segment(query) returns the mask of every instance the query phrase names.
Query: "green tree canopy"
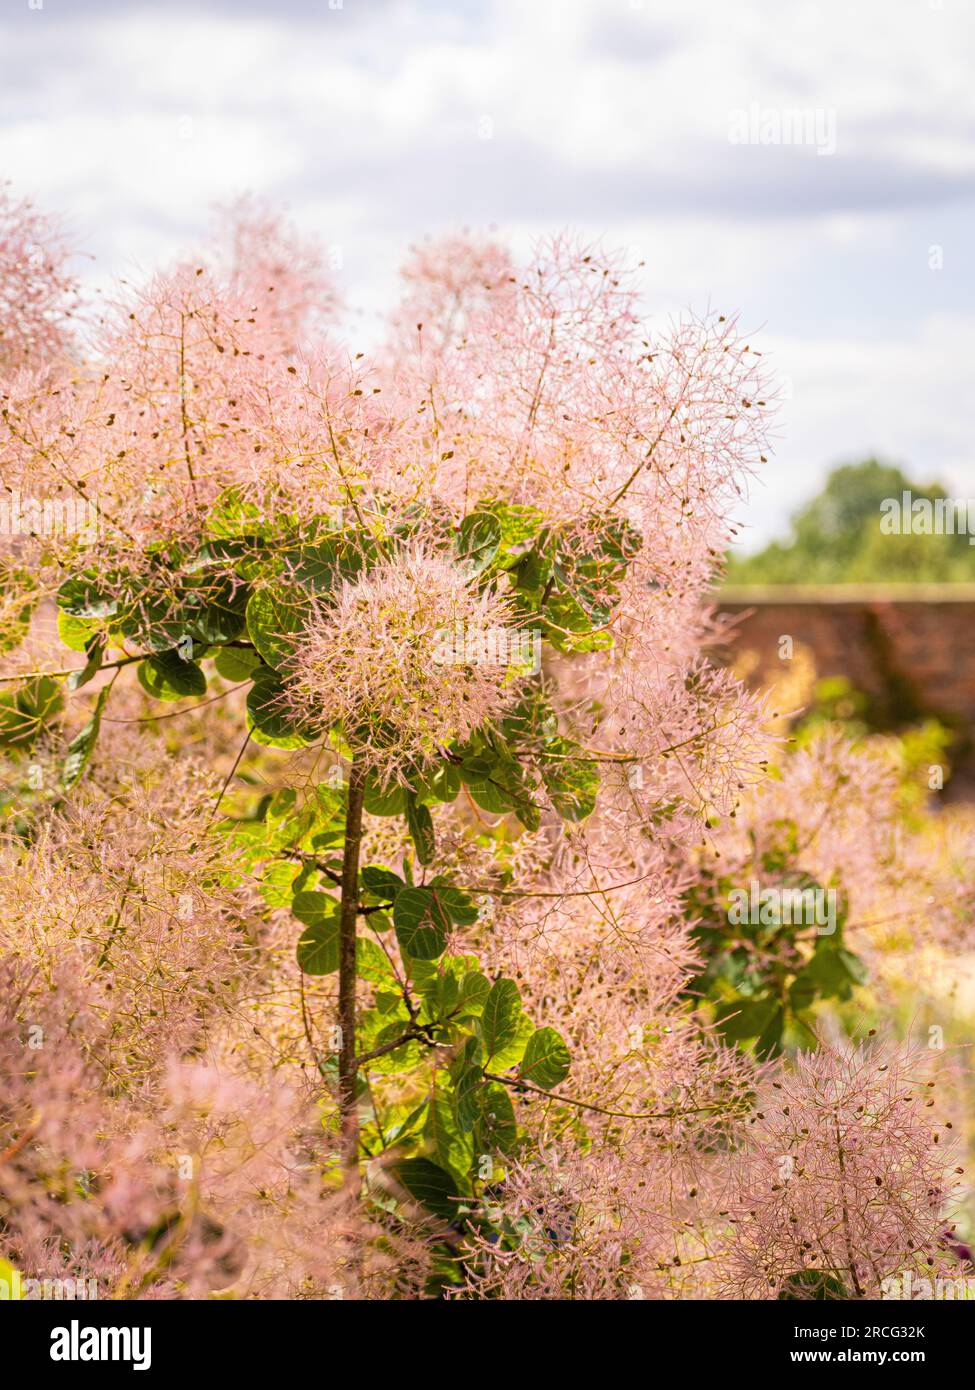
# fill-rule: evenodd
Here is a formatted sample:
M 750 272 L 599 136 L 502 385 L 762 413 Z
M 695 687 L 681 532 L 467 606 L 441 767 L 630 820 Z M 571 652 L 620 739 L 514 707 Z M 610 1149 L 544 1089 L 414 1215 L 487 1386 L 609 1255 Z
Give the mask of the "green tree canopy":
M 949 496 L 941 484 L 917 485 L 898 467 L 872 458 L 857 464 L 842 465 L 831 472 L 822 491 L 799 509 L 792 518 L 791 537 L 784 542 L 774 541 L 753 556 L 729 554 L 726 581 L 733 584 L 842 584 L 892 581 L 926 583 L 975 581 L 975 550 L 964 530 L 964 511 L 953 534 L 926 534 L 910 529 L 911 515 L 901 517 L 900 533 L 882 527 L 884 501 L 895 499 L 899 506 L 906 491 L 913 500 L 944 501 Z

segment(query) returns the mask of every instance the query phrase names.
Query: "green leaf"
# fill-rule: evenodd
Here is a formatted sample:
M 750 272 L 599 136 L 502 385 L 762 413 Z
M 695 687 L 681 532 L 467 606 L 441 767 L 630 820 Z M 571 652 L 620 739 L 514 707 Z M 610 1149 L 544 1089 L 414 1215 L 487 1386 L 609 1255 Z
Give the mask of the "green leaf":
M 5 568 L 0 560 L 0 593 L 6 586 L 5 580 L 13 580 L 16 584 L 19 598 L 25 600 L 16 610 L 8 597 L 8 607 L 0 633 L 0 652 L 12 651 L 23 642 L 29 631 L 31 619 L 38 602 L 37 598 L 28 595 L 28 590 L 36 587 L 35 582 L 27 572 L 19 570 L 15 571 Z
M 218 653 L 215 660 L 216 671 L 221 677 L 234 683 L 243 682 L 251 678 L 254 672 L 262 663 L 262 659 L 256 651 L 248 648 L 224 647 Z
M 402 786 L 394 785 L 384 790 L 380 786 L 371 772 L 366 778 L 364 808 L 368 814 L 381 817 L 390 817 L 404 814 L 406 810 L 406 791 Z
M 438 1163 L 456 1179 L 458 1186 L 469 1187 L 469 1178 L 473 1156 L 471 1141 L 458 1122 L 453 1105 L 444 1096 L 434 1096 L 430 1103 L 423 1134 L 424 1138 L 430 1146 Z
M 480 1091 L 484 1083 L 482 1067 L 473 1063 L 465 1066 L 456 1081 L 454 1093 L 456 1112 L 459 1126 L 466 1132 L 472 1131 L 480 1114 Z
M 267 746 L 289 749 L 305 746 L 307 742 L 296 725 L 289 719 L 283 703 L 284 687 L 276 672 L 266 667 L 261 667 L 255 672 L 252 685 L 247 695 L 246 705 L 252 736 L 257 743 Z
M 854 953 L 843 947 L 837 947 L 837 954 L 849 978 L 856 984 L 865 984 L 868 977 L 868 970 L 863 961 Z
M 422 960 L 433 960 L 442 954 L 446 945 L 446 931 L 449 924 L 438 905 L 433 890 L 421 887 L 405 887 L 397 894 L 393 909 L 393 921 L 400 946 L 407 955 Z
M 497 555 L 502 537 L 501 525 L 497 517 L 487 512 L 474 512 L 467 516 L 461 524 L 457 545 L 458 552 L 465 560 L 469 574 L 474 578 L 488 568 Z
M 295 916 L 307 925 L 297 944 L 296 952 L 298 964 L 303 973 L 315 976 L 330 974 L 339 969 L 340 937 L 339 902 L 325 894 L 313 892 L 299 892 L 294 898 L 292 908 Z
M 240 573 L 251 568 L 263 548 L 263 540 L 253 533 L 235 538 L 213 538 L 203 544 L 182 563 L 185 574 L 192 576 L 214 569 L 222 573 L 218 576 L 218 583 L 236 584 L 236 580 L 223 572 L 233 565 Z
M 370 930 L 376 933 L 382 933 L 391 929 L 393 925 L 391 917 L 387 911 L 375 911 L 369 914 L 368 921 Z
M 117 599 L 106 597 L 99 587 L 99 581 L 96 575 L 83 573 L 72 576 L 63 583 L 57 592 L 57 603 L 59 608 L 71 616 L 85 619 L 102 618 L 116 614 L 118 607 Z
M 445 1020 L 454 1012 L 459 1001 L 459 982 L 453 961 L 444 957 L 440 964 L 442 968 L 435 968 L 421 981 L 419 967 L 424 963 L 418 962 L 413 968 L 414 982 L 423 997 L 427 1012 L 432 1019 Z
M 434 879 L 430 885 L 435 898 L 434 913 L 442 916 L 446 923 L 461 926 L 473 925 L 478 919 L 478 910 L 472 898 L 462 890 L 450 884 Z
M 446 944 L 446 936 L 452 925 L 470 925 L 477 920 L 477 910 L 471 898 L 457 887 L 435 881 L 426 887 L 399 887 L 393 903 L 393 919 L 400 945 L 406 953 L 415 959 L 423 961 L 434 960 L 442 954 Z
M 764 995 L 754 999 L 736 998 L 720 1005 L 716 1012 L 717 1021 L 723 1035 L 730 1041 L 740 1041 L 761 1036 L 770 1028 L 774 1029 L 777 1017 L 781 1014 L 779 1001 L 774 995 Z
M 66 791 L 70 790 L 78 781 L 87 767 L 98 739 L 102 712 L 108 699 L 109 687 L 105 686 L 98 693 L 90 719 L 68 746 L 62 772 L 62 783 Z
M 264 901 L 272 908 L 290 907 L 294 894 L 294 885 L 299 876 L 308 872 L 290 860 L 276 860 L 265 864 L 258 887 Z
M 412 1197 L 441 1219 L 452 1222 L 458 1218 L 460 1193 L 453 1175 L 426 1157 L 416 1157 L 403 1160 L 395 1166 L 394 1171 L 405 1189 Z
M 337 538 L 328 538 L 316 544 L 303 546 L 286 553 L 284 558 L 289 576 L 304 589 L 323 594 L 327 593 L 334 589 L 344 576 L 342 570 L 348 571 L 348 562 L 340 565 L 340 558 L 346 555 Z
M 20 690 L 17 696 L 18 703 L 23 711 L 36 719 L 40 725 L 46 722 L 62 709 L 64 702 L 63 692 L 60 684 L 55 678 L 43 675 L 29 680 Z
M 101 668 L 101 663 L 104 652 L 104 639 L 99 636 L 94 636 L 86 649 L 87 659 L 84 667 L 77 670 L 69 676 L 66 683 L 69 690 L 76 691 L 88 683 Z
M 281 824 L 295 812 L 298 804 L 297 790 L 289 786 L 278 789 L 269 799 L 264 809 L 264 816 L 266 823 L 270 826 Z
M 528 1041 L 535 1030 L 531 1019 L 528 1014 L 521 1012 L 516 1016 L 514 1035 L 490 1058 L 490 1066 L 493 1071 L 504 1072 L 521 1063 Z
M 591 631 L 604 628 L 611 618 L 613 607 L 618 600 L 618 585 L 624 574 L 630 559 L 637 554 L 642 544 L 641 534 L 624 519 L 611 516 L 591 519 L 584 528 L 562 532 L 557 541 L 553 575 L 559 587 L 551 597 L 547 609 L 554 623 L 565 631 L 558 635 L 553 634 L 553 641 L 567 649 L 592 650 L 613 644 L 609 633 Z
M 609 649 L 613 644 L 612 635 L 606 631 L 596 631 L 601 625 L 577 600 L 574 595 L 563 590 L 556 590 L 550 595 L 544 610 L 548 621 L 546 634 L 558 650 L 584 652 Z
M 468 786 L 472 798 L 477 805 L 493 814 L 504 814 L 513 811 L 528 829 L 537 829 L 540 822 L 540 814 L 531 797 L 531 788 L 522 767 L 504 746 L 488 748 L 483 746 L 477 753 L 464 755 L 460 770 L 461 777 Z
M 247 586 L 231 578 L 222 577 L 216 581 L 210 580 L 205 587 L 192 590 L 192 599 L 187 612 L 187 628 L 193 639 L 205 645 L 225 643 L 237 639 L 245 629 L 245 609 L 251 592 Z
M 487 1063 L 505 1047 L 516 1038 L 521 1007 L 520 993 L 514 981 L 503 977 L 494 983 L 485 1001 L 480 1023 L 480 1035 L 483 1041 Z
M 338 899 L 321 891 L 302 890 L 294 895 L 291 905 L 293 914 L 306 925 L 314 925 L 338 911 L 339 905 Z
M 278 584 L 253 591 L 247 603 L 246 622 L 248 635 L 265 662 L 272 668 L 280 667 L 292 653 L 294 645 L 293 637 L 303 628 L 308 604 L 301 591 L 294 587 Z
M 517 589 L 529 597 L 532 610 L 538 604 L 551 576 L 552 564 L 551 556 L 546 548 L 545 539 L 543 534 L 534 547 L 521 554 L 515 565 L 509 568 Z
M 630 523 L 628 519 L 621 517 L 610 517 L 602 534 L 600 548 L 601 554 L 613 562 L 614 568 L 610 570 L 612 578 L 619 579 L 628 563 L 639 554 L 643 544 L 643 537 L 640 531 Z
M 151 697 L 167 701 L 203 696 L 206 692 L 207 683 L 205 674 L 196 662 L 184 659 L 176 648 L 156 654 L 139 664 L 137 675 L 140 683 Z
M 28 747 L 34 743 L 44 726 L 63 707 L 63 693 L 59 682 L 48 676 L 38 676 L 27 680 L 15 693 L 8 690 L 0 691 L 0 743 L 12 747 Z
M 359 871 L 365 893 L 378 901 L 392 901 L 405 886 L 403 878 L 387 867 L 379 865 L 366 865 Z
M 39 724 L 47 721 L 62 708 L 64 702 L 62 689 L 58 681 L 45 675 L 30 679 L 20 690 L 17 696 L 18 703 L 23 711 L 36 719 Z
M 488 511 L 498 518 L 501 529 L 501 547 L 506 557 L 520 557 L 535 541 L 544 528 L 545 520 L 543 513 L 534 507 L 497 500 L 481 503 L 478 511 Z
M 59 609 L 57 616 L 57 627 L 60 640 L 69 649 L 80 652 L 86 651 L 89 644 L 99 631 L 99 625 L 89 620 L 73 616 L 63 609 Z
M 815 999 L 836 997 L 846 1001 L 852 996 L 852 985 L 865 983 L 867 972 L 860 958 L 839 944 L 836 936 L 824 937 L 818 938 L 812 957 L 796 976 L 790 991 L 798 1008 L 807 1007 Z
M 473 1138 L 474 1147 L 477 1152 L 511 1152 L 517 1143 L 517 1126 L 511 1100 L 506 1087 L 496 1081 L 480 1088 L 478 1093 L 479 1113 L 474 1127 Z
M 176 647 L 188 636 L 193 636 L 188 630 L 188 618 L 185 609 L 167 587 L 163 592 L 149 593 L 137 602 L 132 599 L 113 621 L 112 630 L 119 633 L 137 645 L 155 653 L 166 652 Z
M 448 762 L 442 762 L 437 765 L 433 773 L 422 778 L 414 778 L 412 782 L 418 801 L 429 803 L 451 803 L 459 793 L 461 782 L 461 777 L 458 769 Z
M 514 808 L 512 798 L 493 780 L 494 764 L 488 759 L 479 757 L 465 760 L 461 770 L 461 775 L 468 786 L 472 799 L 483 809 L 494 815 L 506 814 Z
M 409 791 L 406 796 L 405 809 L 408 828 L 415 847 L 418 860 L 423 865 L 429 864 L 435 856 L 435 840 L 433 823 L 429 809 L 424 805 L 417 802 L 415 794 Z
M 356 969 L 359 976 L 376 985 L 396 988 L 396 977 L 389 959 L 380 946 L 366 937 L 358 937 L 356 944 Z M 374 917 L 370 917 L 370 923 L 374 922 Z
M 548 1090 L 564 1080 L 570 1070 L 570 1056 L 564 1040 L 557 1031 L 549 1027 L 543 1027 L 535 1031 L 530 1037 L 518 1072 L 522 1078 Z
M 464 1014 L 475 1016 L 480 1016 L 483 1012 L 484 1005 L 490 993 L 491 983 L 485 975 L 479 971 L 472 971 L 463 976 L 460 987 L 460 1000 Z
M 408 1113 L 402 1121 L 390 1124 L 384 1123 L 387 1148 L 401 1141 L 417 1129 L 427 1110 L 428 1103 L 425 1099 L 421 1104 Z M 402 1112 L 407 1107 L 397 1107 L 392 1113 Z
M 601 782 L 598 771 L 593 761 L 567 756 L 556 762 L 542 761 L 540 769 L 542 778 L 553 805 L 563 819 L 573 822 L 583 821 L 594 810 Z M 554 743 L 554 751 L 563 752 L 578 746 L 563 738 Z
M 36 721 L 21 710 L 14 693 L 3 689 L 0 693 L 0 745 L 15 747 L 27 745 L 33 740 L 37 731 Z
M 369 1072 L 390 1075 L 414 1072 L 424 1061 L 428 1051 L 423 1043 L 414 1038 L 410 1038 L 365 1065 Z M 370 1039 L 369 1047 L 379 1047 L 392 1042 L 402 1036 L 407 1019 L 399 1016 Z M 363 1038 L 368 1037 L 369 1027 L 368 1013 L 363 1021 Z M 377 994 L 377 1000 L 389 997 Z M 399 1003 L 399 999 L 394 999 L 393 1003 Z
M 206 533 L 215 538 L 236 538 L 261 534 L 269 528 L 261 511 L 255 503 L 244 499 L 238 489 L 231 487 L 222 492 L 216 500 L 206 520 Z
M 755 1043 L 755 1051 L 756 1055 L 763 1058 L 777 1056 L 781 1051 L 781 1042 L 785 1019 L 785 1008 L 779 1004 L 774 1011 Z

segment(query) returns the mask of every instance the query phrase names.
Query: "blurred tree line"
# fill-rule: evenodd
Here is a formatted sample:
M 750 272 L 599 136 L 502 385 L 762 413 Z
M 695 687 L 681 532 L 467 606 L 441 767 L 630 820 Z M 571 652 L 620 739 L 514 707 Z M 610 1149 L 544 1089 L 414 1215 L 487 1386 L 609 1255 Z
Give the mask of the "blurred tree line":
M 901 516 L 901 534 L 882 529 L 883 504 L 892 498 L 900 502 L 907 491 L 912 499 L 926 499 L 933 504 L 950 496 L 939 483 L 920 487 L 899 468 L 871 458 L 860 463 L 840 466 L 832 471 L 822 491 L 793 514 L 791 536 L 784 543 L 775 541 L 753 555 L 728 554 L 726 583 L 765 585 L 894 582 L 932 583 L 949 582 L 975 582 L 975 545 L 969 544 L 962 502 L 957 534 L 927 534 L 903 533 L 913 520 L 909 514 Z M 915 528 L 925 523 L 914 517 Z M 975 508 L 971 523 L 975 532 Z

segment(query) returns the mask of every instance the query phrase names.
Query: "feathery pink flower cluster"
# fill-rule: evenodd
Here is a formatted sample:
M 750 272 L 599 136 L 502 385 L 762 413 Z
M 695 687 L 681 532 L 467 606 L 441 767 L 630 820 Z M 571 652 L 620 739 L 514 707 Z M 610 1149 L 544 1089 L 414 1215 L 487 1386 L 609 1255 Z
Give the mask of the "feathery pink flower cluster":
M 945 1176 L 951 1135 L 928 1107 L 936 1082 L 923 1080 L 927 1062 L 922 1050 L 862 1046 L 800 1054 L 794 1067 L 766 1080 L 759 1094 L 745 1159 L 738 1169 L 734 1232 L 723 1268 L 737 1297 L 817 1296 L 880 1297 L 886 1279 L 933 1266 L 942 1256 L 940 1251 L 956 1180 Z
M 410 766 L 424 768 L 451 740 L 464 740 L 471 732 L 501 715 L 517 698 L 525 670 L 510 605 L 494 591 L 479 591 L 459 563 L 431 550 L 415 546 L 379 563 L 357 580 L 345 582 L 334 604 L 317 614 L 299 636 L 289 667 L 288 706 L 302 724 L 320 735 L 338 723 L 350 752 L 387 783 L 403 775 Z
M 0 184 L 0 371 L 5 373 L 20 367 L 39 367 L 69 356 L 69 321 L 78 301 L 77 283 L 68 268 L 69 253 L 60 230 L 51 218 L 35 210 L 29 201 L 15 201 L 6 185 Z

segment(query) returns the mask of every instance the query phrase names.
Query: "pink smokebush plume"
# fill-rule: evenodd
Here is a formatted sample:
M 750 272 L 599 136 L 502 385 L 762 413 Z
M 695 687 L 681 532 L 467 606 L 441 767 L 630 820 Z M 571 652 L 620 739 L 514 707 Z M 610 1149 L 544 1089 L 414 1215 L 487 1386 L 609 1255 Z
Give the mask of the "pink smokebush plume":
M 299 234 L 276 209 L 257 197 L 243 196 L 220 211 L 215 251 L 218 272 L 223 272 L 231 291 L 249 305 L 251 312 L 269 324 L 269 330 L 284 350 L 294 350 L 308 343 L 312 334 L 324 331 L 334 321 L 339 305 L 325 248 Z
M 800 1054 L 793 1069 L 767 1079 L 761 1089 L 736 1183 L 735 1231 L 723 1266 L 738 1297 L 816 1296 L 881 1297 L 885 1282 L 910 1270 L 925 1274 L 941 1259 L 946 1215 L 958 1181 L 946 1179 L 944 1141 L 951 1141 L 943 1118 L 928 1108 L 935 1096 L 936 1082 L 923 1079 L 928 1067 L 923 1050 L 862 1046 Z
M 35 209 L 29 201 L 15 199 L 4 184 L 0 183 L 0 371 L 7 372 L 20 367 L 38 368 L 67 358 L 69 343 L 69 321 L 78 301 L 77 283 L 69 267 L 70 255 L 61 230 L 53 219 Z
M 512 607 L 493 591 L 479 592 L 461 564 L 431 550 L 410 547 L 381 562 L 359 580 L 345 582 L 334 604 L 314 616 L 300 634 L 289 667 L 288 704 L 302 724 L 321 734 L 339 723 L 351 753 L 388 783 L 409 766 L 425 767 L 450 740 L 464 740 L 473 730 L 502 714 L 515 701 L 524 667 Z

